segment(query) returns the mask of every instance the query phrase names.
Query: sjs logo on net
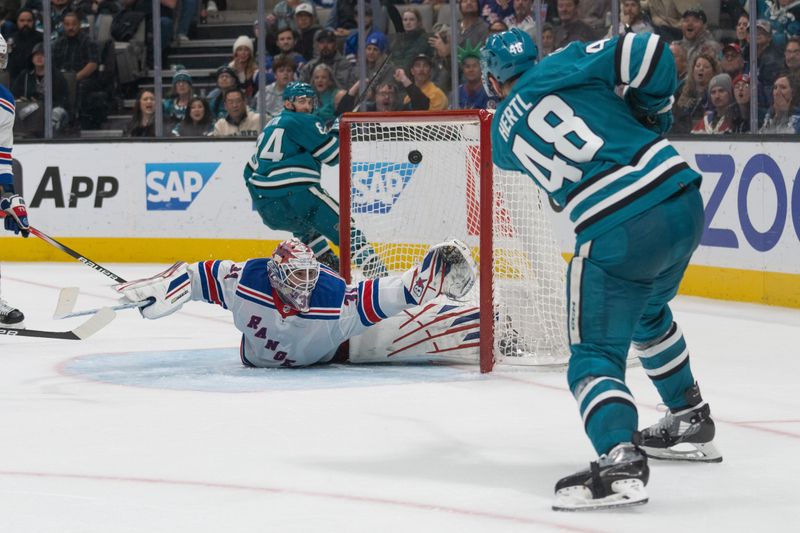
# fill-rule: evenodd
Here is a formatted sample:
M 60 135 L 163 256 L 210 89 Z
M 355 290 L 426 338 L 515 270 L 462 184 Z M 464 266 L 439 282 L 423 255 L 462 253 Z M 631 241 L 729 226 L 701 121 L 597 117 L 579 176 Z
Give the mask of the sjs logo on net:
M 146 190 L 147 210 L 186 210 L 202 190 L 219 167 L 221 163 L 205 163 L 181 162 L 179 163 L 146 163 L 145 167 L 146 177 Z
M 395 204 L 419 165 L 411 163 L 373 162 L 353 162 L 352 167 L 351 178 L 352 212 L 357 213 L 384 214 L 389 213 Z

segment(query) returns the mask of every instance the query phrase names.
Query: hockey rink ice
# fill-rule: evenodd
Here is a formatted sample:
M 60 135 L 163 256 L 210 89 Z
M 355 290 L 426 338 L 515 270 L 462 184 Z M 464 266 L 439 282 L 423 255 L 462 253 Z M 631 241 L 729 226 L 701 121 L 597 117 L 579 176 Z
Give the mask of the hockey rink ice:
M 203 303 L 188 303 L 180 313 L 157 321 L 144 321 L 135 310 L 121 311 L 113 323 L 85 342 L 0 337 L 0 533 L 253 532 L 509 532 L 516 531 L 629 532 L 797 531 L 800 434 L 800 311 L 683 297 L 673 305 L 690 347 L 692 366 L 717 423 L 717 443 L 725 458 L 722 464 L 682 464 L 651 461 L 648 505 L 615 511 L 563 513 L 550 511 L 554 483 L 595 458 L 562 372 L 502 371 L 480 376 L 477 366 L 336 366 L 289 370 L 245 369 L 238 361 L 239 336 L 225 310 Z M 2 264 L 2 296 L 25 312 L 27 326 L 34 329 L 67 330 L 84 319 L 51 320 L 60 286 L 80 286 L 83 291 L 77 309 L 115 304 L 109 279 L 79 263 Z M 629 382 L 640 409 L 640 425 L 648 425 L 660 418 L 657 395 L 640 367 L 629 369 Z M 167 265 L 103 265 L 128 280 L 155 274 Z

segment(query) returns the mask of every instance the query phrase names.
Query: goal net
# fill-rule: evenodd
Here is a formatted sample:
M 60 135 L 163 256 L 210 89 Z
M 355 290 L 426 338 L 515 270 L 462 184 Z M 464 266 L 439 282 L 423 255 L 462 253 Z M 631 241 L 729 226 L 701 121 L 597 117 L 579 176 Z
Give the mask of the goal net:
M 480 308 L 480 370 L 489 372 L 495 364 L 558 366 L 565 364 L 568 356 L 565 293 L 566 266 L 546 212 L 550 210 L 546 195 L 525 175 L 498 169 L 491 164 L 490 126 L 492 115 L 484 110 L 433 113 L 345 114 L 340 125 L 340 157 L 341 253 L 342 272 L 349 281 L 377 275 L 372 265 L 363 262 L 363 236 L 390 273 L 400 274 L 422 259 L 429 246 L 450 238 L 459 238 L 469 246 L 479 267 L 479 282 L 468 297 L 468 303 Z

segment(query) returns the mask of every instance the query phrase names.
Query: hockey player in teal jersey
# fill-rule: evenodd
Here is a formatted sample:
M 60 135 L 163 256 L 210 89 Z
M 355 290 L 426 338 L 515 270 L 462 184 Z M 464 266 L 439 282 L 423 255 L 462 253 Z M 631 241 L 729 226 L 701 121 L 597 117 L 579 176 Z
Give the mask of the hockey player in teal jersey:
M 646 457 L 713 462 L 723 459 L 713 444 L 715 429 L 708 404 L 703 400 L 690 368 L 688 348 L 668 304 L 675 294 L 702 233 L 704 217 L 699 174 L 692 170 L 663 136 L 672 125 L 671 104 L 677 81 L 672 54 L 658 36 L 647 33 L 625 35 L 591 43 L 573 42 L 537 63 L 537 47 L 526 33 L 516 29 L 490 36 L 481 56 L 486 90 L 502 99 L 492 123 L 493 160 L 498 167 L 527 173 L 537 185 L 545 189 L 556 207 L 567 212 L 576 235 L 576 249 L 567 274 L 568 328 L 571 350 L 567 381 L 579 407 L 585 430 L 600 458 L 587 469 L 557 482 L 554 510 L 590 509 L 646 503 L 649 470 Z M 625 380 L 626 358 L 631 344 L 670 412 L 658 423 L 637 433 L 637 410 Z M 614 90 L 620 85 L 625 90 L 622 98 Z
M 317 259 L 338 271 L 338 259 L 333 253 L 326 240 L 339 244 L 339 205 L 321 186 L 321 164 L 334 165 L 338 163 L 339 146 L 337 130 L 328 132 L 313 113 L 317 93 L 308 83 L 292 82 L 283 90 L 284 110 L 268 123 L 258 138 L 256 151 L 245 167 L 244 176 L 247 187 L 263 222 L 272 229 L 289 231 L 312 249 Z M 385 274 L 385 268 L 360 230 L 354 228 L 351 233 L 353 261 L 364 270 L 368 278 Z

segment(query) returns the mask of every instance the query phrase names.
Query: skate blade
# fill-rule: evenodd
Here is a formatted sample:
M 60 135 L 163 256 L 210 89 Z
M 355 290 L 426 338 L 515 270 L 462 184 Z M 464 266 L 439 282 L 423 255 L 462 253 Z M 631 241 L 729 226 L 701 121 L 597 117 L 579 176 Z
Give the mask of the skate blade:
M 586 511 L 612 509 L 641 505 L 648 503 L 648 496 L 643 482 L 638 479 L 628 479 L 613 482 L 611 486 L 613 493 L 603 498 L 593 498 L 590 490 L 584 486 L 577 486 L 561 489 L 556 494 L 556 500 L 552 506 L 554 511 Z
M 705 443 L 681 443 L 670 448 L 656 448 L 640 446 L 641 449 L 648 457 L 659 460 L 693 462 L 720 463 L 723 459 L 721 454 L 712 441 Z

